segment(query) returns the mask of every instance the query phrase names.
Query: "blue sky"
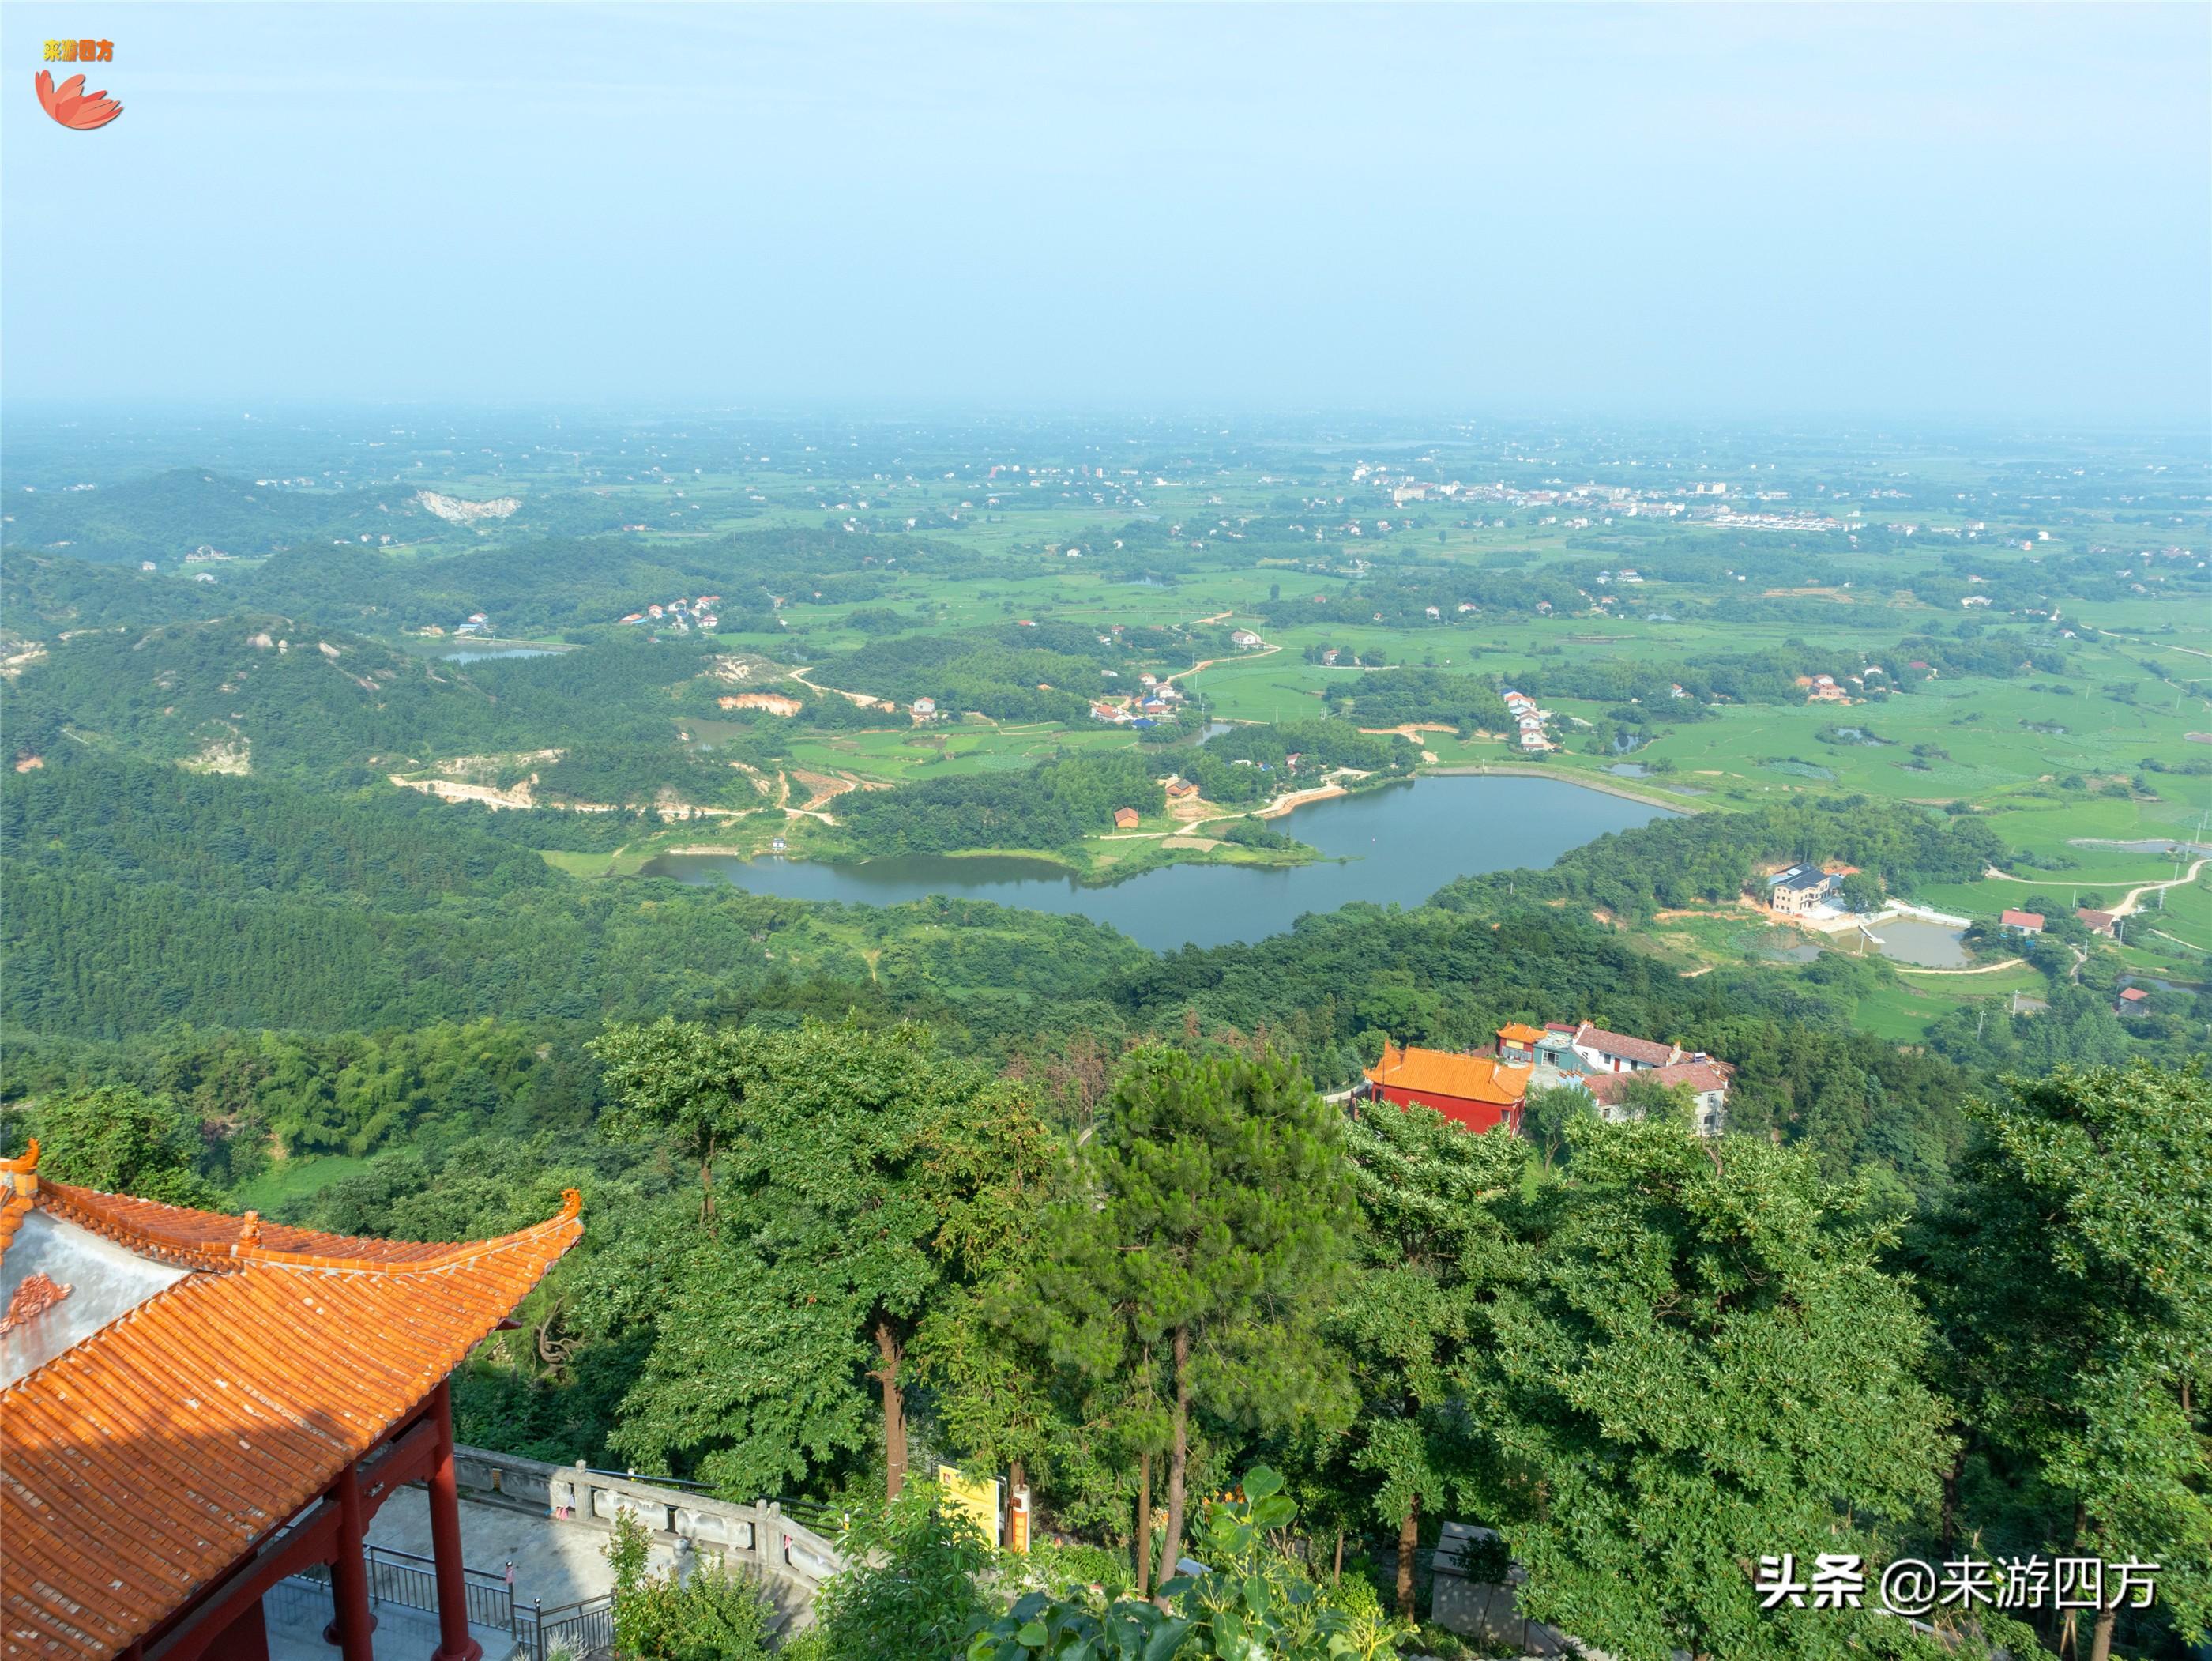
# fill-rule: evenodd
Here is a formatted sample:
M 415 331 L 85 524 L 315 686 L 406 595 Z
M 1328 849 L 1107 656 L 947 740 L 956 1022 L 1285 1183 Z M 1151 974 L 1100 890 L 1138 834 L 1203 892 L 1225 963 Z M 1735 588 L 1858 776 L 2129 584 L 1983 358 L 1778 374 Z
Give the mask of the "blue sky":
M 0 16 L 0 53 L 15 91 L 0 103 L 0 392 L 11 398 L 616 403 L 653 406 L 962 405 L 1265 410 L 1353 406 L 1514 414 L 1964 416 L 2123 423 L 2204 420 L 2212 396 L 2212 7 L 1393 7 L 153 5 L 15 5 Z M 116 58 L 94 77 L 126 106 L 109 128 L 76 134 L 47 121 L 30 91 L 46 36 L 110 36 Z

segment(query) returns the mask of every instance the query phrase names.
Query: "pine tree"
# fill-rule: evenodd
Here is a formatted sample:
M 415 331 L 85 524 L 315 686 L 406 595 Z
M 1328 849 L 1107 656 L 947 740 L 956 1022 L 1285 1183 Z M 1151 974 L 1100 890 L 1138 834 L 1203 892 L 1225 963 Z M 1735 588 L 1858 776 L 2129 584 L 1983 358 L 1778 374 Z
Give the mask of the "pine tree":
M 1399 1530 L 1397 1592 L 1401 1615 L 1413 1615 L 1413 1567 L 1422 1517 L 1437 1515 L 1468 1487 L 1469 1463 L 1475 1456 L 1467 1415 L 1487 1328 L 1486 1306 L 1505 1263 L 1509 1241 L 1489 1202 L 1517 1188 L 1527 1159 L 1527 1143 L 1505 1133 L 1472 1135 L 1431 1110 L 1375 1104 L 1346 1132 L 1359 1213 L 1356 1270 L 1328 1319 L 1330 1338 L 1346 1357 L 1362 1402 L 1346 1455 L 1371 1514 Z
M 1102 1131 L 1086 1148 L 1078 1191 L 1057 1210 L 1047 1260 L 1034 1277 L 1035 1299 L 1055 1354 L 1096 1380 L 1144 1379 L 1157 1365 L 1165 1386 L 1166 1524 L 1161 1575 L 1171 1575 L 1184 1543 L 1194 1412 L 1267 1428 L 1342 1412 L 1346 1390 L 1340 1367 L 1319 1339 L 1319 1319 L 1341 1278 L 1351 1213 L 1339 1117 L 1288 1064 L 1274 1056 L 1197 1058 L 1182 1050 L 1152 1046 L 1133 1054 L 1101 1112 Z

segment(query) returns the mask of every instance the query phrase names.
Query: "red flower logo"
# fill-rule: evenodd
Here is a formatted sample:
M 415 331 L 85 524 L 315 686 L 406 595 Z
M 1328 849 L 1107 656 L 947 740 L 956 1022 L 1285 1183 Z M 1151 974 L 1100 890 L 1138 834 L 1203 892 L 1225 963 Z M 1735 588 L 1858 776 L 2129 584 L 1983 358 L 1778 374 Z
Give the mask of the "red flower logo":
M 73 130 L 89 131 L 105 125 L 122 112 L 120 103 L 109 98 L 104 90 L 84 94 L 84 75 L 72 76 L 57 89 L 50 72 L 41 70 L 35 78 L 40 106 L 58 123 Z

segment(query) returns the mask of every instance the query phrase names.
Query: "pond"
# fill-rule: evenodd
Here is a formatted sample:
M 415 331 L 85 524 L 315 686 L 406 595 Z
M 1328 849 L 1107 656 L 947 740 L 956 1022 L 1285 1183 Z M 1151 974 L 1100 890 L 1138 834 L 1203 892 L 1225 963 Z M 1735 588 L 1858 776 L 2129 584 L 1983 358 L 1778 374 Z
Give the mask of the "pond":
M 559 654 L 565 648 L 524 646 L 510 647 L 486 645 L 435 649 L 422 654 L 436 660 L 460 664 L 489 660 L 530 658 Z
M 1016 857 L 910 855 L 846 865 L 707 855 L 664 855 L 644 873 L 696 884 L 727 880 L 756 892 L 808 900 L 890 904 L 935 895 L 975 898 L 1104 922 L 1154 951 L 1254 940 L 1285 929 L 1303 913 L 1330 911 L 1356 901 L 1417 905 L 1460 875 L 1548 865 L 1562 854 L 1604 834 L 1675 816 L 1668 811 L 1559 780 L 1506 776 L 1438 776 L 1376 792 L 1308 804 L 1272 824 L 1320 849 L 1325 861 L 1288 869 L 1183 865 L 1154 869 L 1115 886 L 1086 888 L 1051 862 Z
M 1960 968 L 1971 965 L 1972 958 L 1962 944 L 1962 931 L 1955 928 L 1920 921 L 1895 918 L 1874 925 L 1874 932 L 1881 942 L 1881 955 L 1920 967 Z

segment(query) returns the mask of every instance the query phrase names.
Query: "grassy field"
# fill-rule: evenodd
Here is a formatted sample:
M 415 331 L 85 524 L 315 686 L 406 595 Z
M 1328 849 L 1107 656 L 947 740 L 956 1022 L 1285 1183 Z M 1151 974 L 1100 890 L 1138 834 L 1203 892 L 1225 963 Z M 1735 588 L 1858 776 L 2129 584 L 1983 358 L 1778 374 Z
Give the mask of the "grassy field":
M 329 1154 L 300 1157 L 278 1163 L 234 1191 L 234 1202 L 237 1208 L 273 1212 L 284 1203 L 314 1195 L 334 1183 L 367 1171 L 369 1160 L 348 1155 Z

